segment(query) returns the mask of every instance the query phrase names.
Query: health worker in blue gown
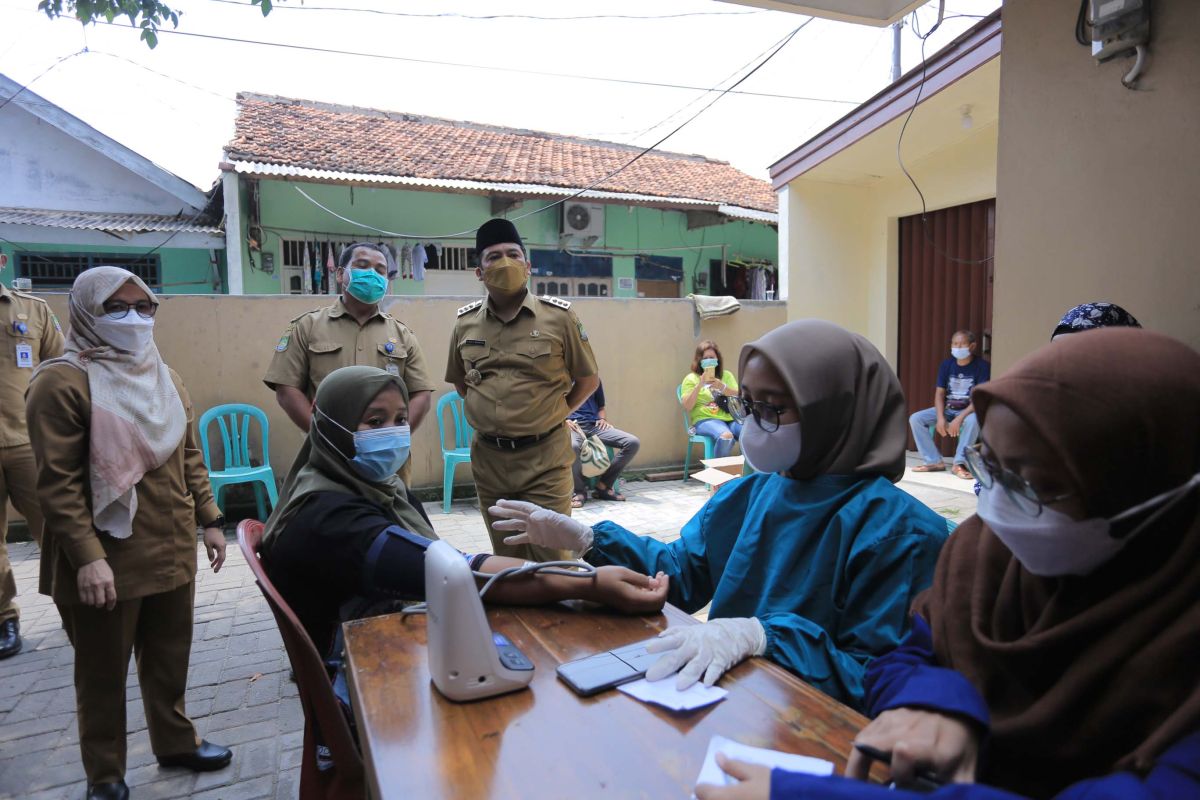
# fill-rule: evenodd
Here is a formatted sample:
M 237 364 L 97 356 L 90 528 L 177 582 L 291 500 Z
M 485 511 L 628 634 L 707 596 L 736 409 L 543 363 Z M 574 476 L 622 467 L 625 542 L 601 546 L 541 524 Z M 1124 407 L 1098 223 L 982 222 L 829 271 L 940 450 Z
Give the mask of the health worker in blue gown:
M 670 576 L 669 601 L 691 614 L 712 602 L 707 624 L 669 630 L 650 647 L 667 652 L 646 674 L 652 681 L 676 673 L 681 690 L 699 680 L 710 686 L 727 670 L 749 656 L 766 656 L 843 703 L 862 708 L 864 673 L 872 658 L 896 647 L 908 630 L 908 609 L 916 594 L 930 585 L 938 554 L 947 537 L 945 520 L 895 485 L 905 468 L 906 406 L 898 380 L 880 353 L 865 339 L 826 321 L 806 320 L 783 325 L 742 348 L 739 364 L 740 393 L 729 405 L 744 422 L 743 454 L 759 472 L 725 483 L 670 544 L 605 521 L 593 527 L 527 503 L 502 500 L 492 510 L 496 529 L 516 534 L 512 540 L 578 551 L 594 565 L 617 565 Z

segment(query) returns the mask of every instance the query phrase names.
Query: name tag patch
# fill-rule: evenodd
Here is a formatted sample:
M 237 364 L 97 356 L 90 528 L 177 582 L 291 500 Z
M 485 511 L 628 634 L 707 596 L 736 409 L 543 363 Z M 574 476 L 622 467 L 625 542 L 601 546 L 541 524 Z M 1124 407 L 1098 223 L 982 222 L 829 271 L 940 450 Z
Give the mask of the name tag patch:
M 16 366 L 19 368 L 34 368 L 32 346 L 26 343 L 16 344 Z

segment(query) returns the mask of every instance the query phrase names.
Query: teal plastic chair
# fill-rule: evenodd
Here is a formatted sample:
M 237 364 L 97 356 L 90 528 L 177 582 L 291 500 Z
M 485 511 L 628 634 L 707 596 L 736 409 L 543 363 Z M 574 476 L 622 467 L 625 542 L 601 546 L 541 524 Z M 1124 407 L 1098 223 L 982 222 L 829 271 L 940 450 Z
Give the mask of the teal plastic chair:
M 200 417 L 199 430 L 203 457 L 216 502 L 223 512 L 222 499 L 224 487 L 233 484 L 252 483 L 256 501 L 259 520 L 267 520 L 267 513 L 264 501 L 264 490 L 273 510 L 278 500 L 275 478 L 269 462 L 269 422 L 263 410 L 248 404 L 224 404 L 209 409 Z M 224 470 L 213 470 L 208 432 L 213 420 L 218 424 L 224 453 Z M 256 420 L 260 427 L 262 448 L 260 467 L 253 465 L 249 448 L 250 420 Z
M 454 476 L 457 465 L 471 462 L 470 444 L 474 432 L 466 417 L 463 398 L 456 392 L 450 392 L 439 399 L 436 408 L 440 442 L 444 462 L 443 477 L 443 513 L 449 513 L 450 509 Z M 448 447 L 445 413 L 446 407 L 450 409 L 453 421 L 453 440 Z
M 704 445 L 704 459 L 714 459 L 715 447 L 715 442 L 709 437 L 694 432 L 694 428 L 691 423 L 689 413 L 682 405 L 682 386 L 678 386 L 677 391 L 677 402 L 682 413 L 685 432 L 688 438 L 687 448 L 685 452 L 684 473 L 683 481 L 686 482 L 690 476 L 690 462 L 693 444 L 700 444 Z

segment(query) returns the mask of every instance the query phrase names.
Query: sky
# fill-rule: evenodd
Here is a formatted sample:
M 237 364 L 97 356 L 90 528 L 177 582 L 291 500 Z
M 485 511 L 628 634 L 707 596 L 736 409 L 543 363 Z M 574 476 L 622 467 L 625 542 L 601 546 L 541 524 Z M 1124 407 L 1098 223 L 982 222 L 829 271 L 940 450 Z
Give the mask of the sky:
M 809 17 L 711 0 L 278 0 L 267 18 L 245 0 L 166 0 L 180 15 L 181 36 L 164 31 L 151 51 L 129 27 L 46 19 L 33 0 L 0 0 L 0 72 L 71 112 L 104 133 L 205 190 L 217 180 L 222 148 L 231 138 L 239 90 L 572 135 L 641 146 L 654 144 L 718 96 L 704 90 L 729 86 L 765 58 Z M 774 96 L 726 94 L 659 146 L 664 150 L 699 154 L 726 161 L 755 177 L 768 180 L 768 166 L 890 83 L 892 30 L 816 19 L 807 24 L 736 90 Z M 999 6 L 1001 0 L 947 0 L 947 19 L 925 44 L 928 57 L 979 19 Z M 905 71 L 919 64 L 921 43 L 910 24 L 903 29 L 902 64 Z M 925 32 L 937 18 L 936 1 L 917 10 L 919 28 Z M 552 18 L 473 19 L 469 16 L 520 15 Z M 297 46 L 349 51 L 348 55 L 307 51 Z M 206 38 L 214 36 L 250 40 L 251 44 Z

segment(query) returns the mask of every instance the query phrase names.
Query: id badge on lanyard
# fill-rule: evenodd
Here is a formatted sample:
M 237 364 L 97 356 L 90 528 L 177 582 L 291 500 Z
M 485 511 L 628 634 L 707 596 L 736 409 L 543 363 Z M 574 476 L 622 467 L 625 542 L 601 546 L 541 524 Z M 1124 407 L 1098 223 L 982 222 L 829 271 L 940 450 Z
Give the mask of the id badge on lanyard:
M 16 346 L 16 366 L 19 368 L 34 368 L 32 347 L 27 343 L 18 343 Z

